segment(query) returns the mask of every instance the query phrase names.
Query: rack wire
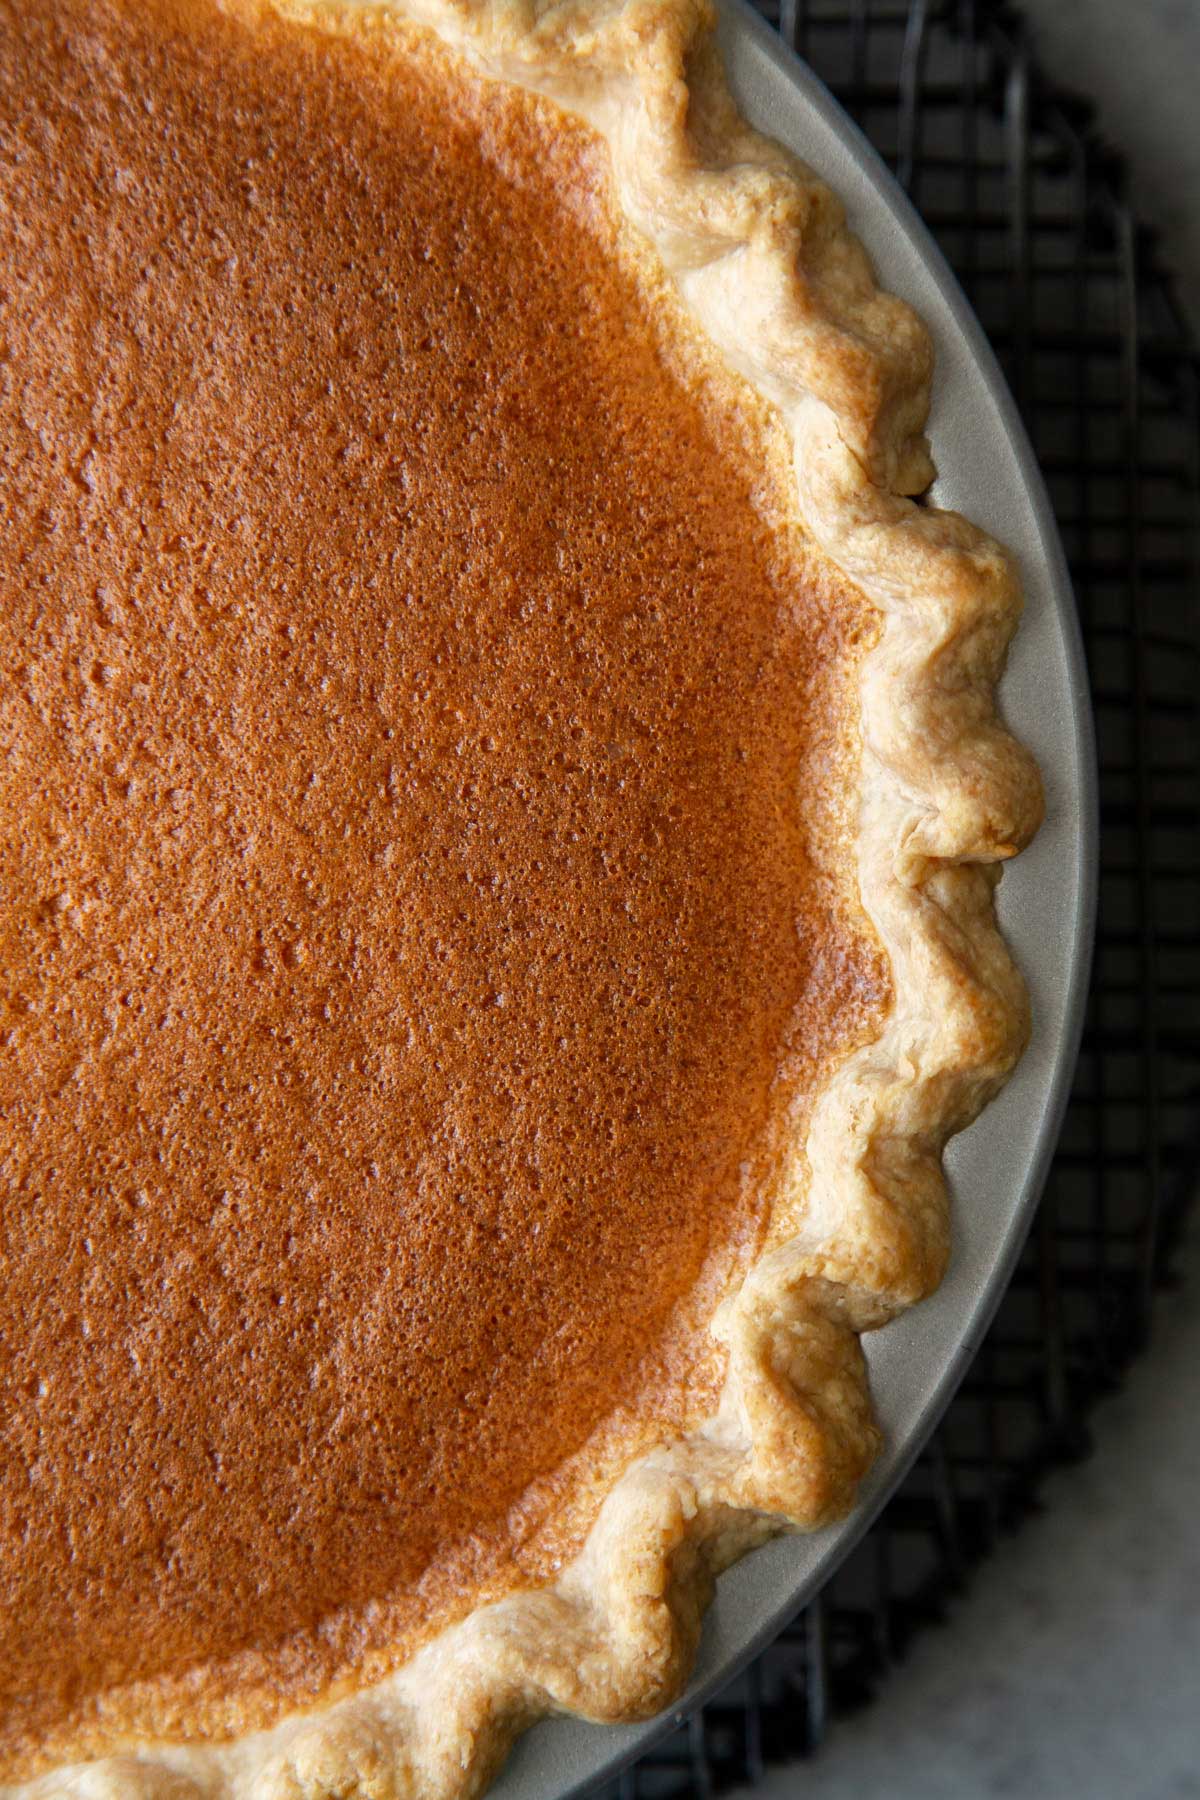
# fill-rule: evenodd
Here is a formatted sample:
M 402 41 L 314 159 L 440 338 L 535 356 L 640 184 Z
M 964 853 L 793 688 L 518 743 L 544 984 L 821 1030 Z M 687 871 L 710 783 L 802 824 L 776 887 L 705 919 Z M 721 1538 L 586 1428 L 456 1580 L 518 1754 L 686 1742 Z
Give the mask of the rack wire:
M 1089 103 L 1050 84 L 1035 64 L 1019 12 L 996 0 L 758 0 L 762 12 L 823 77 L 907 187 L 963 283 L 1005 367 L 1050 487 L 1073 576 L 1088 657 L 1101 761 L 1100 931 L 1079 1067 L 1054 1166 L 1032 1236 L 987 1340 L 934 1439 L 862 1545 L 803 1613 L 740 1679 L 604 1791 L 605 1800 L 671 1800 L 756 1780 L 770 1762 L 816 1751 L 832 1717 L 872 1699 L 916 1632 L 941 1616 L 977 1561 L 1032 1508 L 1045 1472 L 1088 1453 L 1090 1412 L 1148 1340 L 1153 1295 L 1165 1282 L 1200 1164 L 1200 646 L 1197 627 L 1200 356 L 1151 238 L 1126 205 L 1121 161 L 1099 139 Z

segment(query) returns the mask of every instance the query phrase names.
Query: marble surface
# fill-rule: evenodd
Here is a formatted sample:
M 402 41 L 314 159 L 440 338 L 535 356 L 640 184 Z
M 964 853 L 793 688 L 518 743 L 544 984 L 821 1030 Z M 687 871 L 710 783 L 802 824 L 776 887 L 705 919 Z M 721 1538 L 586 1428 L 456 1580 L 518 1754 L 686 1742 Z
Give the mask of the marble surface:
M 1069 1800 L 1177 1800 L 1200 1795 L 1200 1221 L 1183 1262 L 1184 1285 L 1159 1303 L 1154 1342 L 1121 1391 L 1095 1414 L 1096 1454 L 1086 1464 L 1057 1474 L 1045 1488 L 1046 1509 L 986 1563 L 944 1627 L 921 1638 L 871 1710 L 838 1724 L 817 1760 L 774 1772 L 756 1793 L 766 1800 Z M 1098 100 L 1105 135 L 1131 158 L 1131 198 L 1142 216 L 1162 227 L 1164 255 L 1181 276 L 1181 296 L 1200 327 L 1200 0 L 1034 0 L 1025 7 L 1043 65 L 1060 80 Z

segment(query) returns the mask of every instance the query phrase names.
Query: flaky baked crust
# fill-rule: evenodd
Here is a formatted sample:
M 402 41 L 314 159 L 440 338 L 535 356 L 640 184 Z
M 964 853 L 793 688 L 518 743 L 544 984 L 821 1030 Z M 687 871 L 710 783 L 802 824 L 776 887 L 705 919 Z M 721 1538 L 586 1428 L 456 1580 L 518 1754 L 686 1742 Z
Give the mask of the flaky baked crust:
M 1008 1075 L 1027 1036 L 1025 990 L 994 925 L 993 894 L 999 867 L 1034 831 L 1042 808 L 1037 771 L 995 715 L 994 690 L 1021 604 L 1009 557 L 962 517 L 914 502 L 934 474 L 924 435 L 932 361 L 927 332 L 904 303 L 881 293 L 835 197 L 784 149 L 752 132 L 733 107 L 713 45 L 707 0 L 395 0 L 371 12 L 318 0 L 272 0 L 279 11 L 335 29 L 429 29 L 478 71 L 539 93 L 590 122 L 610 143 L 616 192 L 630 223 L 648 239 L 721 356 L 781 413 L 793 437 L 799 513 L 814 541 L 881 612 L 883 633 L 862 667 L 863 753 L 858 872 L 862 901 L 891 960 L 894 1002 L 881 1037 L 840 1065 L 815 1100 L 807 1140 L 796 1143 L 769 1247 L 712 1325 L 729 1354 L 721 1408 L 694 1433 L 637 1461 L 608 1495 L 580 1554 L 552 1587 L 516 1593 L 448 1628 L 384 1682 L 229 1745 L 149 1745 L 0 1791 L 9 1800 L 55 1795 L 193 1800 L 324 1800 L 333 1795 L 457 1800 L 485 1786 L 518 1732 L 555 1709 L 611 1721 L 648 1715 L 667 1704 L 685 1681 L 716 1572 L 784 1527 L 814 1528 L 845 1512 L 878 1444 L 859 1339 L 935 1288 L 948 1256 L 948 1208 L 940 1158 L 947 1136 L 967 1124 Z

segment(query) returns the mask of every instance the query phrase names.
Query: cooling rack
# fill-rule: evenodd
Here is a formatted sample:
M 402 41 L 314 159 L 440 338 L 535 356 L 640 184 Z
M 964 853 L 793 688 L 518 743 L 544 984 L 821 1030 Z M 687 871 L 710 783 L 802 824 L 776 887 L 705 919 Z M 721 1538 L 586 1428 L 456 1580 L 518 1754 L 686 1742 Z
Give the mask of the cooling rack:
M 828 84 L 905 185 L 956 271 L 999 355 L 1045 473 L 1071 567 L 1088 657 L 1100 757 L 1101 839 L 1099 934 L 1079 1068 L 1045 1198 L 1018 1271 L 973 1368 L 929 1446 L 860 1547 L 795 1623 L 726 1691 L 601 1792 L 605 1800 L 670 1800 L 756 1780 L 770 1762 L 816 1751 L 831 1719 L 874 1698 L 915 1633 L 940 1617 L 975 1565 L 1033 1506 L 1046 1471 L 1088 1453 L 1091 1410 L 1148 1340 L 1153 1294 L 1172 1277 L 1172 1256 L 1200 1167 L 1200 648 L 1197 625 L 1200 434 L 1197 408 L 1198 352 L 1154 243 L 1125 203 L 1122 161 L 1100 138 L 1089 102 L 1050 84 L 1035 64 L 1019 12 L 994 0 L 760 1 L 760 10 Z

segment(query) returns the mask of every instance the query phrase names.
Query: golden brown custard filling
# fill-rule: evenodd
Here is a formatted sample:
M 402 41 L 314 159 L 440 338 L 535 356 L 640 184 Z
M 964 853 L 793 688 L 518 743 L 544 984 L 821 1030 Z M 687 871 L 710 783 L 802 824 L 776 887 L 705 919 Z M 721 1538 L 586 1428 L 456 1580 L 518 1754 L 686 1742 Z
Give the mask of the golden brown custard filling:
M 0 1773 L 105 1744 L 116 1729 L 220 1732 L 266 1721 L 342 1680 L 377 1672 L 477 1593 L 551 1575 L 580 1521 L 556 1531 L 586 1445 L 593 1476 L 709 1410 L 722 1373 L 701 1316 L 763 1240 L 773 1122 L 882 1014 L 888 981 L 848 875 L 854 665 L 871 617 L 766 511 L 703 396 L 674 372 L 617 238 L 602 145 L 544 105 L 450 74 L 430 55 L 152 0 L 0 0 L 0 732 L 0 1159 Z

